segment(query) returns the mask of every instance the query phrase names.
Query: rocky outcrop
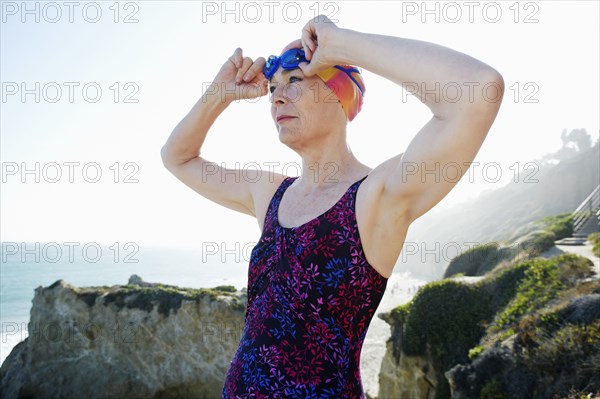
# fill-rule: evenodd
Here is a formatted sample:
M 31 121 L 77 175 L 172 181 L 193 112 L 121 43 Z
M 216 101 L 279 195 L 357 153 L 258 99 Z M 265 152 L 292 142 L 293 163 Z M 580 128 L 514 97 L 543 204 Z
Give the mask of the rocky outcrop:
M 377 399 L 395 398 L 402 399 L 410 399 L 414 398 L 433 399 L 435 395 L 435 390 L 437 383 L 437 378 L 429 347 L 426 348 L 425 355 L 410 356 L 403 352 L 402 346 L 404 331 L 404 318 L 393 312 L 384 312 L 376 315 L 391 326 L 391 335 L 386 344 L 386 350 L 381 365 L 379 376 L 379 390 Z
M 382 365 L 379 380 L 379 398 L 418 399 L 424 398 L 483 399 L 499 398 L 524 399 L 532 398 L 545 399 L 592 397 L 590 393 L 600 395 L 600 279 L 589 279 L 593 265 L 590 260 L 569 253 L 547 259 L 536 257 L 509 265 L 479 279 L 460 277 L 423 285 L 412 301 L 377 316 L 390 324 L 392 333 Z
M 247 301 L 246 293 L 228 285 L 210 289 L 188 289 L 159 284 L 146 283 L 133 276 L 127 286 L 76 288 L 60 280 L 48 287 L 38 287 L 35 291 L 28 329 L 29 336 L 14 348 L 0 369 L 0 384 L 3 398 L 177 398 L 220 398 L 225 374 L 240 340 Z
M 568 398 L 592 397 L 590 393 L 600 396 L 600 285 L 596 280 L 589 283 L 592 293 L 571 299 L 556 310 L 555 314 L 567 327 L 554 334 L 545 334 L 541 337 L 530 336 L 527 331 L 519 331 L 501 343 L 488 348 L 469 364 L 459 364 L 444 373 L 450 383 L 453 399 L 468 399 L 486 397 L 505 397 L 513 399 L 522 399 L 537 398 L 543 399 L 566 398 L 569 387 L 586 387 L 586 391 L 573 394 Z M 543 327 L 536 326 L 537 330 L 535 334 L 539 334 Z
M 437 383 L 437 377 L 430 354 L 423 356 L 409 356 L 400 352 L 397 358 L 394 354 L 394 342 L 393 338 L 386 343 L 387 350 L 382 361 L 379 377 L 379 388 L 378 399 L 392 398 L 403 399 L 410 399 L 414 398 L 431 399 L 435 398 L 435 390 Z

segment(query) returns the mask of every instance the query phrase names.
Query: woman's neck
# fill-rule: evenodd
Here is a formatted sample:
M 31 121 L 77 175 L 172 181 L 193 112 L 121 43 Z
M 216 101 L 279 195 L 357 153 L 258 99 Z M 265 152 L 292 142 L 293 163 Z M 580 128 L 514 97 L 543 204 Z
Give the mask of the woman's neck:
M 342 150 L 328 150 L 316 152 L 312 154 L 304 154 L 302 158 L 302 175 L 298 178 L 294 184 L 304 192 L 307 193 L 317 190 L 326 190 L 330 188 L 336 187 L 340 184 L 346 185 L 356 181 L 368 174 L 371 169 L 356 159 L 348 146 Z

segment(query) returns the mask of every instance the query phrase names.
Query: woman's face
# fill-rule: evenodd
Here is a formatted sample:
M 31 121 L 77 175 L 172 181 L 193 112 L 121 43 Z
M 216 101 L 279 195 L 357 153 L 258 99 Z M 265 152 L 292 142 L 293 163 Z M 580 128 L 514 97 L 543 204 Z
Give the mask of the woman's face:
M 329 133 L 340 129 L 340 124 L 345 125 L 346 117 L 341 105 L 334 92 L 317 76 L 305 77 L 300 69 L 286 70 L 280 68 L 273 76 L 269 84 L 269 97 L 271 104 L 271 114 L 279 133 L 280 141 L 292 148 L 300 148 L 309 143 L 313 143 L 320 138 L 326 137 Z M 288 118 L 278 119 L 284 115 L 290 116 Z

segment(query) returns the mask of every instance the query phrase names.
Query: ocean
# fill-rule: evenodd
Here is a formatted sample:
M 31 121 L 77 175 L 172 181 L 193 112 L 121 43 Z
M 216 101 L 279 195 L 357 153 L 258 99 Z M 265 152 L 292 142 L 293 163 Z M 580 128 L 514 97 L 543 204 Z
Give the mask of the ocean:
M 131 274 L 136 274 L 146 281 L 195 288 L 207 288 L 223 285 L 232 285 L 239 289 L 247 287 L 247 260 L 242 257 L 221 259 L 204 255 L 200 249 L 132 246 L 128 247 L 124 245 L 110 247 L 102 245 L 86 244 L 88 246 L 60 243 L 30 243 L 26 244 L 3 242 L 0 257 L 0 319 L 1 329 L 0 364 L 4 361 L 14 347 L 27 337 L 27 328 L 34 291 L 38 286 L 48 286 L 60 279 L 76 287 L 126 285 Z M 361 374 L 365 391 L 376 396 L 378 389 L 378 372 L 385 350 L 385 341 L 390 337 L 390 326 L 375 315 L 370 324 L 361 353 Z M 415 290 L 427 282 L 413 278 L 407 273 L 395 273 L 389 278 L 386 292 L 375 314 L 387 311 L 410 300 L 414 296 Z

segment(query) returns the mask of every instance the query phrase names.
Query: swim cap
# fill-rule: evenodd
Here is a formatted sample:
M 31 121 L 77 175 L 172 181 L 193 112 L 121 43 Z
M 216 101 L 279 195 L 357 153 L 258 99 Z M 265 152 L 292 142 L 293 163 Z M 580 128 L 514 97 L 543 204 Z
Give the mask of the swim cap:
M 358 68 L 350 65 L 336 65 L 317 74 L 324 82 L 336 95 L 349 121 L 352 121 L 361 109 L 365 90 L 364 82 L 361 74 Z M 279 56 L 273 55 L 269 56 L 263 67 L 263 73 L 269 81 L 275 73 L 280 67 L 286 70 L 293 70 L 299 68 L 300 62 L 311 62 L 305 59 L 305 51 L 301 48 L 291 48 L 284 52 Z
M 317 74 L 336 95 L 339 100 L 346 115 L 349 121 L 352 121 L 361 109 L 362 107 L 365 88 L 364 81 L 360 72 L 357 68 L 349 65 L 336 65 Z

